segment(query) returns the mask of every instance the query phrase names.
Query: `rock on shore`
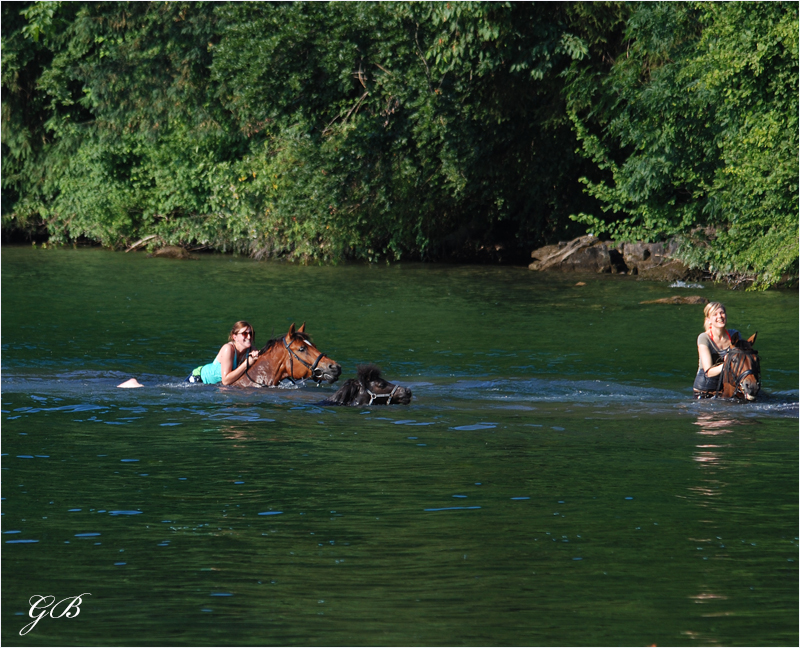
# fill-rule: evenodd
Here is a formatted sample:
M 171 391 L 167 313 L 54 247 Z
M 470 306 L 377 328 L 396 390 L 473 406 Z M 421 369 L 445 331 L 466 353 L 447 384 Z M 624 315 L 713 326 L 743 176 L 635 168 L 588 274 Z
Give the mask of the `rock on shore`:
M 528 269 L 540 271 L 582 272 L 632 274 L 649 279 L 665 281 L 684 280 L 694 278 L 697 274 L 681 262 L 670 257 L 677 248 L 677 243 L 673 240 L 663 243 L 624 243 L 604 242 L 594 236 L 589 234 L 570 241 L 546 246 L 533 251 L 531 255 L 533 260 Z
M 708 299 L 697 295 L 692 295 L 688 296 L 675 296 L 639 302 L 641 304 L 660 304 L 683 305 L 704 305 L 710 302 Z
M 199 257 L 192 255 L 187 249 L 177 246 L 166 246 L 158 249 L 147 256 L 154 257 L 175 259 L 186 260 L 195 260 Z

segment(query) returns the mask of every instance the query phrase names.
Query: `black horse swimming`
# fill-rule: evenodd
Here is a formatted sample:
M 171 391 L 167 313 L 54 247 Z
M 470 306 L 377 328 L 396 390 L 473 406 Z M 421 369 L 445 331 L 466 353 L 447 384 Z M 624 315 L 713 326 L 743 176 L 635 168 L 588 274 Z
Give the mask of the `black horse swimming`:
M 372 364 L 357 366 L 357 377 L 348 379 L 334 395 L 321 404 L 326 405 L 345 405 L 349 406 L 409 404 L 413 395 L 410 389 L 389 382 L 382 378 L 380 368 Z

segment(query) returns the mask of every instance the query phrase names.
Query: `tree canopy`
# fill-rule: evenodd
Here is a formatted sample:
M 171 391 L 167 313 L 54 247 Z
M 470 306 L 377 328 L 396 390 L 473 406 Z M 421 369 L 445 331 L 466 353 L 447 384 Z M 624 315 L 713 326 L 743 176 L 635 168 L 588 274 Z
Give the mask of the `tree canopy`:
M 626 239 L 678 236 L 683 240 L 682 253 L 686 259 L 719 275 L 735 274 L 754 275 L 757 285 L 766 286 L 777 282 L 783 273 L 796 272 L 798 249 L 798 5 L 780 3 L 691 3 L 644 3 L 636 8 L 626 24 L 627 51 L 605 71 L 590 63 L 573 65 L 569 72 L 568 109 L 584 153 L 611 176 L 599 181 L 583 179 L 589 193 L 598 199 L 612 218 L 583 213 L 575 217 L 595 231 Z
M 2 223 L 4 232 L 40 232 L 56 243 L 85 239 L 118 249 L 149 235 L 165 243 L 308 261 L 426 259 L 525 259 L 533 247 L 592 231 L 622 240 L 680 237 L 682 257 L 719 275 L 748 275 L 764 287 L 797 270 L 798 16 L 796 3 L 354 3 L 37 2 L 2 5 Z

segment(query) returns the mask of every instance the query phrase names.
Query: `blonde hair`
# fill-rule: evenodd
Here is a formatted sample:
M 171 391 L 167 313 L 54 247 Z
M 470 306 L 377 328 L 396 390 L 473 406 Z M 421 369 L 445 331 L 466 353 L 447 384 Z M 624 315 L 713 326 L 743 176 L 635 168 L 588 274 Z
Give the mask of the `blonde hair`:
M 234 341 L 235 334 L 243 329 L 247 328 L 251 331 L 252 335 L 251 340 L 253 344 L 255 341 L 255 332 L 252 326 L 246 321 L 242 320 L 236 322 L 233 326 L 230 332 L 229 337 L 229 341 Z

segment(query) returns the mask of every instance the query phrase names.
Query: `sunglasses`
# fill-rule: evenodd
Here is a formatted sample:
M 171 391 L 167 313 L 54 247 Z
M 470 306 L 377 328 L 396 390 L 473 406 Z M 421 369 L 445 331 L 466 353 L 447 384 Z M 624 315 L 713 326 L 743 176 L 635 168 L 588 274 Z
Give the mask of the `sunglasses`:
M 237 335 L 241 335 L 243 337 L 253 337 L 253 332 L 248 330 L 238 331 Z

